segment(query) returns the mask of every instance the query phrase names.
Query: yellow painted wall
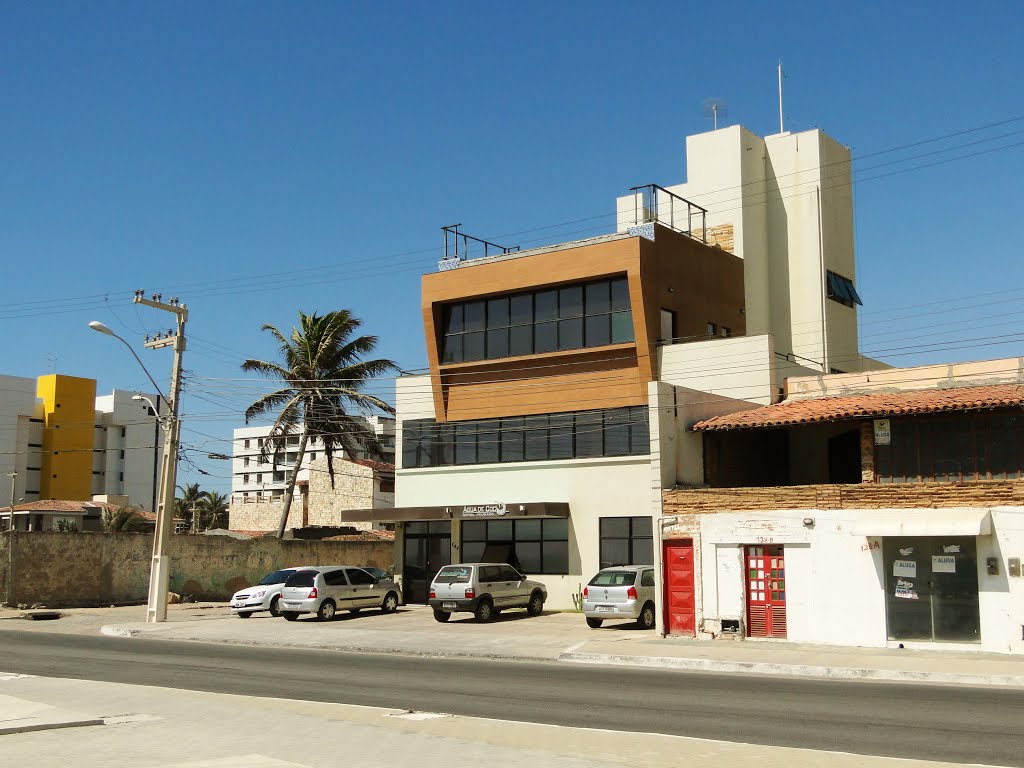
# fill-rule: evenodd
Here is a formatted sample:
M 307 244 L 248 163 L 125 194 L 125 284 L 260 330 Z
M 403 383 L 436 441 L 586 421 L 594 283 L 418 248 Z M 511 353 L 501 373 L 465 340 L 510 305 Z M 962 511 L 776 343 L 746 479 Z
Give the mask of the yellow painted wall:
M 96 380 L 55 374 L 37 377 L 37 397 L 42 400 L 44 421 L 42 466 L 40 476 L 40 494 L 42 499 L 91 500 L 94 439 Z

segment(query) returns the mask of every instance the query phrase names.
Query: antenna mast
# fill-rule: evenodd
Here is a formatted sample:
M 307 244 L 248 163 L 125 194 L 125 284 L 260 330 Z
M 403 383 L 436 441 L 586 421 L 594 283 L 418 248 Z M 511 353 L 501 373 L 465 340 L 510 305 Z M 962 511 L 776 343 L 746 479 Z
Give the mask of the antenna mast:
M 782 85 L 783 74 L 782 73 L 782 62 L 780 58 L 778 65 L 778 83 L 779 105 L 780 134 L 784 133 L 783 118 L 783 108 Z

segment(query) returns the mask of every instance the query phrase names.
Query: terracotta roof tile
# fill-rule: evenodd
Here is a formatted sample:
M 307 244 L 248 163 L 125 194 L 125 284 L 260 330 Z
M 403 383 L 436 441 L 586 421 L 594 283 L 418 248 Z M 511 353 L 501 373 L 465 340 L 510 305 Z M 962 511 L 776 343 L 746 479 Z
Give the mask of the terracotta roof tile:
M 697 423 L 692 428 L 697 431 L 719 431 L 741 429 L 758 429 L 851 419 L 957 411 L 989 409 L 1024 405 L 1024 384 L 1000 384 L 974 387 L 960 387 L 891 393 L 876 393 L 838 397 L 826 397 L 789 401 L 712 418 Z

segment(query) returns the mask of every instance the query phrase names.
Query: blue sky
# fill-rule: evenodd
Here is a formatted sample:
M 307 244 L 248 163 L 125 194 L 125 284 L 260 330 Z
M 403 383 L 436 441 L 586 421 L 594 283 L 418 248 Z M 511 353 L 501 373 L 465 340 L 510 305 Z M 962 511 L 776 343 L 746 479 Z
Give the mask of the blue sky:
M 4 374 L 34 377 L 51 371 L 99 379 L 99 390 L 150 388 L 126 349 L 85 326 L 99 319 L 133 342 L 158 381 L 167 381 L 171 353 L 142 350 L 142 335 L 170 327 L 171 316 L 131 304 L 133 288 L 180 297 L 190 308 L 184 440 L 194 458 L 227 448 L 230 431 L 261 386 L 238 381 L 242 359 L 274 355 L 262 322 L 290 328 L 297 312 L 350 308 L 380 340 L 379 352 L 409 371 L 425 366 L 418 277 L 435 269 L 443 225 L 461 221 L 468 233 L 525 247 L 611 231 L 615 198 L 636 184 L 684 181 L 683 137 L 711 128 L 701 103 L 718 96 L 729 104 L 725 124 L 739 123 L 763 136 L 777 131 L 776 62 L 784 61 L 786 129 L 823 128 L 854 152 L 858 288 L 864 299 L 862 347 L 898 365 L 1022 355 L 1020 179 L 1024 174 L 1022 7 L 1013 3 L 954 4 L 950 2 L 729 4 L 519 3 L 497 10 L 470 3 L 411 4 L 100 3 L 80 4 L 10 2 L 0 6 L 0 252 L 5 276 L 0 318 Z M 227 464 L 197 460 L 211 475 L 185 474 L 211 488 L 229 488 Z M 950 138 L 857 161 L 859 157 L 945 135 Z M 375 391 L 387 397 L 394 387 L 383 381 Z M 984 131 L 950 135 L 1005 121 Z

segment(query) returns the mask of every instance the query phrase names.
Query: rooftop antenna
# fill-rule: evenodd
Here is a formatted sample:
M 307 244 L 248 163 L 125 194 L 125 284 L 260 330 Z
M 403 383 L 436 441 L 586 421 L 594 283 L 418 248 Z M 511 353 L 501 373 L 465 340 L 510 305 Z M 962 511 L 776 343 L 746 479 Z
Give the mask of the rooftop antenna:
M 778 84 L 779 108 L 780 134 L 784 133 L 783 120 L 783 107 L 782 84 L 783 79 L 782 60 L 779 58 L 778 65 Z
M 49 372 L 55 373 L 56 371 L 58 358 L 57 354 L 52 352 L 48 352 L 46 356 L 47 358 L 47 367 Z
M 703 112 L 705 117 L 709 117 L 713 119 L 714 130 L 717 130 L 719 117 L 724 119 L 728 114 L 726 103 L 724 99 L 716 97 L 704 99 L 703 106 Z

